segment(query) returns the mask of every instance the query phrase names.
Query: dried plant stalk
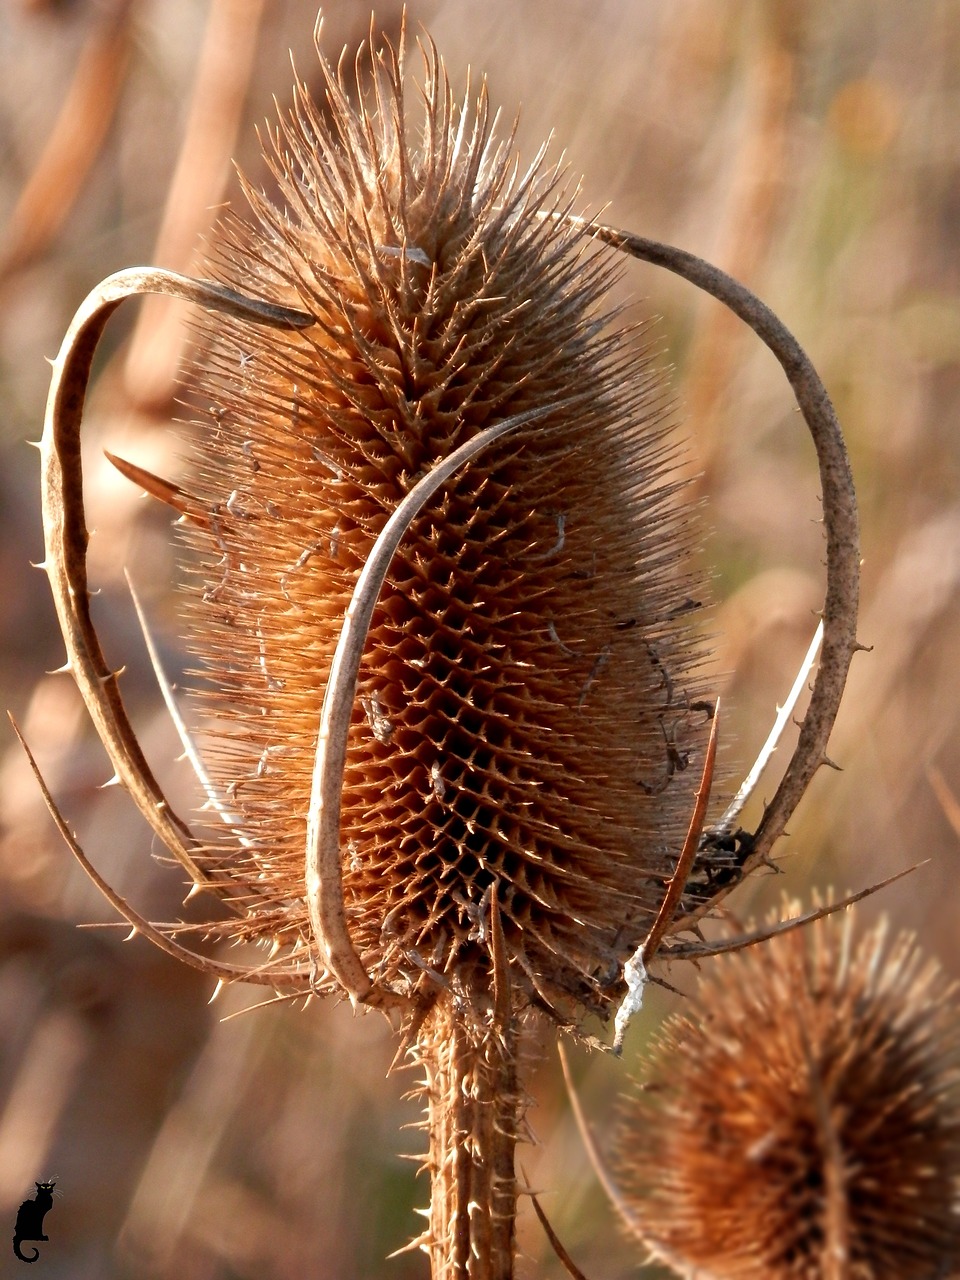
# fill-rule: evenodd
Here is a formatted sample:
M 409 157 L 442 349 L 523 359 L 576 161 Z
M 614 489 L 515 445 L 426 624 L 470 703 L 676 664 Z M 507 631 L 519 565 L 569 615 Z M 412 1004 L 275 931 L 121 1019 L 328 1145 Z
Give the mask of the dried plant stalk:
M 488 1028 L 470 1027 L 452 1001 L 438 1001 L 420 1032 L 417 1051 L 424 1064 L 430 1147 L 427 1163 L 431 1181 L 430 1226 L 420 1242 L 430 1255 L 433 1280 L 448 1280 L 468 1276 L 477 1280 L 513 1275 L 517 1182 L 514 1164 L 516 1143 L 520 1139 L 525 1101 L 519 1076 L 517 1028 L 510 1021 L 499 1034 L 490 1035 Z
M 179 153 L 166 196 L 163 218 L 154 248 L 154 260 L 165 267 L 193 271 L 198 233 L 222 199 L 230 170 L 231 157 L 261 33 L 264 0 L 213 0 L 209 8 Z M 176 387 L 176 378 L 187 334 L 179 316 L 150 299 L 142 306 L 125 359 L 124 378 L 128 394 L 138 409 L 166 410 Z
M 3 232 L 0 250 L 0 280 L 28 266 L 43 253 L 65 225 L 97 160 L 113 119 L 124 82 L 131 43 L 131 0 L 114 0 L 96 17 L 56 122 Z

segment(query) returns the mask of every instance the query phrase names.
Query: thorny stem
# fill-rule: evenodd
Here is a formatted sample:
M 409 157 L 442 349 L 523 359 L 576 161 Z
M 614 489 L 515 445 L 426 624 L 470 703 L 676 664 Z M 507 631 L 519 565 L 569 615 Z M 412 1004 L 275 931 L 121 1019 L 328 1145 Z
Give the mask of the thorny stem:
M 195 884 L 210 884 L 212 879 L 193 857 L 195 842 L 187 826 L 172 810 L 151 771 L 127 717 L 118 688 L 118 674 L 107 665 L 90 614 L 86 562 L 88 540 L 83 501 L 80 432 L 85 397 L 93 356 L 109 317 L 125 298 L 148 293 L 163 294 L 257 322 L 282 328 L 305 327 L 314 322 L 307 313 L 245 297 L 225 287 L 153 268 L 132 268 L 106 278 L 87 296 L 71 323 L 53 367 L 41 445 L 41 478 L 45 555 L 44 563 L 66 647 L 67 663 L 119 779 L 126 786 L 146 820 L 189 873 Z
M 828 761 L 826 750 L 853 655 L 859 647 L 856 634 L 859 596 L 860 557 L 858 518 L 854 485 L 844 440 L 832 403 L 810 359 L 776 315 L 747 288 L 716 267 L 683 250 L 605 225 L 583 222 L 586 232 L 623 252 L 673 272 L 718 299 L 746 323 L 777 357 L 793 390 L 817 452 L 827 546 L 827 585 L 822 615 L 824 631 L 821 660 L 796 747 L 776 793 L 763 812 L 742 869 L 744 875 L 763 861 L 781 834 L 817 770 Z M 715 903 L 730 890 L 724 888 L 710 900 Z M 708 904 L 688 917 L 690 923 L 707 908 Z
M 418 1054 L 424 1066 L 430 1143 L 428 1161 L 431 1183 L 430 1227 L 419 1244 L 429 1253 L 433 1280 L 513 1280 L 517 1191 L 515 1152 L 524 1107 L 518 1073 L 517 1024 L 513 1018 L 499 1033 L 488 1027 L 473 1027 L 456 1006 L 456 998 L 445 992 L 431 1010 L 419 1038 Z

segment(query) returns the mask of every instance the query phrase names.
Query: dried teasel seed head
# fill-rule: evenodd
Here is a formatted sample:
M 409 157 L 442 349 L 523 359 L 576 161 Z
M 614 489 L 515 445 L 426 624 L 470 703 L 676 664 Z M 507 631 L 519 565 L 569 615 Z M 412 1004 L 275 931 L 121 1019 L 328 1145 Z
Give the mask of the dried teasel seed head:
M 389 515 L 422 474 L 484 427 L 530 410 L 551 410 L 458 472 L 415 520 L 392 564 L 366 643 L 348 746 L 342 805 L 343 886 L 351 940 L 369 973 L 401 993 L 449 983 L 466 992 L 491 988 L 490 896 L 496 894 L 513 992 L 568 1016 L 606 1007 L 619 964 L 650 928 L 682 842 L 698 770 L 683 768 L 705 738 L 699 671 L 704 649 L 691 620 L 704 590 L 690 563 L 696 534 L 674 464 L 665 393 L 637 331 L 619 327 L 603 297 L 617 272 L 614 253 L 564 217 L 573 198 L 542 154 L 523 172 L 509 142 L 496 142 L 485 90 L 456 104 L 440 58 L 425 41 L 416 128 L 408 122 L 403 55 L 371 48 L 373 69 L 352 106 L 343 76 L 322 62 L 327 101 L 318 107 L 301 84 L 270 145 L 278 202 L 246 186 L 253 219 L 225 221 L 207 274 L 315 315 L 313 328 L 268 331 L 229 316 L 203 320 L 193 391 L 204 414 L 193 450 L 189 536 L 193 549 L 192 646 L 209 681 L 211 771 L 233 824 L 210 842 L 209 860 L 234 866 L 243 935 L 310 945 L 303 877 L 305 832 L 321 703 L 345 609 L 363 563 Z
M 647 1080 L 623 1108 L 618 1140 L 618 1180 L 644 1242 L 677 1269 L 709 1280 L 933 1280 L 960 1267 L 960 1021 L 956 989 L 906 935 L 889 947 L 884 921 L 856 941 L 851 911 L 710 963 L 696 995 L 698 1012 L 669 1018 L 652 1053 Z

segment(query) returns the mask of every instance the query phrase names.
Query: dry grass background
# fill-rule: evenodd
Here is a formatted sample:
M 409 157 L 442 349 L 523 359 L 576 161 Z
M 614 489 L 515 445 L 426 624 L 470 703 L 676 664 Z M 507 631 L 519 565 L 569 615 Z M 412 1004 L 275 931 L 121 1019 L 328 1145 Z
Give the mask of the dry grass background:
M 786 319 L 819 366 L 846 428 L 862 506 L 865 589 L 861 639 L 875 649 L 857 658 L 830 752 L 845 771 L 819 775 L 780 847 L 786 877 L 762 876 L 731 899 L 741 917 L 810 886 L 856 888 L 925 858 L 928 865 L 866 906 L 916 930 L 949 971 L 960 975 L 958 870 L 960 773 L 960 432 L 960 130 L 960 5 L 954 0 L 739 0 L 723 7 L 710 0 L 410 0 L 410 16 L 432 32 L 454 77 L 484 71 L 508 121 L 520 104 L 519 145 L 528 158 L 552 129 L 591 208 L 608 207 L 606 220 L 689 248 L 740 276 Z M 77 931 L 74 922 L 109 918 L 59 842 L 11 734 L 0 746 L 0 1222 L 9 1221 L 36 1178 L 60 1179 L 43 1258 L 46 1276 L 217 1280 L 309 1274 L 342 1279 L 425 1275 L 420 1255 L 382 1261 L 419 1229 L 412 1211 L 428 1194 L 399 1153 L 421 1150 L 403 1075 L 383 1079 L 393 1048 L 385 1023 L 341 1008 L 280 1006 L 220 1022 L 260 997 L 238 988 L 207 1009 L 210 984 L 115 930 Z M 184 268 L 212 206 L 235 192 L 228 156 L 260 174 L 254 127 L 289 95 L 288 47 L 310 77 L 314 0 L 0 0 L 0 701 L 15 712 L 87 850 L 140 907 L 161 920 L 179 911 L 178 873 L 150 859 L 150 839 L 117 790 L 99 791 L 109 771 L 67 678 L 45 675 L 63 656 L 42 574 L 36 457 L 22 442 L 39 436 L 48 366 L 77 303 L 104 274 L 148 261 Z M 717 689 L 724 697 L 725 770 L 734 777 L 750 763 L 812 632 L 822 578 L 815 463 L 776 365 L 746 332 L 686 286 L 632 263 L 623 292 L 657 315 L 711 532 L 704 553 L 716 576 Z M 175 465 L 171 371 L 184 333 L 182 311 L 124 308 L 109 331 L 86 422 L 92 568 L 110 656 L 129 665 L 123 685 L 150 757 L 181 809 L 195 799 L 149 677 L 120 570 L 127 563 L 145 598 L 172 670 L 178 670 L 169 522 L 102 461 L 103 445 L 158 471 Z M 591 1179 L 549 1058 L 538 1075 L 532 1123 L 544 1143 L 521 1158 L 561 1236 L 589 1275 L 614 1280 L 638 1268 Z M 621 1065 L 578 1057 L 584 1098 L 602 1135 Z M 370 21 L 367 0 L 330 4 L 324 40 L 328 53 L 361 40 Z M 531 1214 L 520 1228 L 527 1275 L 561 1275 Z M 396 33 L 399 5 L 379 5 L 380 23 Z M 656 992 L 644 1019 L 655 1019 L 670 1001 Z M 641 1025 L 628 1040 L 628 1057 L 643 1046 Z

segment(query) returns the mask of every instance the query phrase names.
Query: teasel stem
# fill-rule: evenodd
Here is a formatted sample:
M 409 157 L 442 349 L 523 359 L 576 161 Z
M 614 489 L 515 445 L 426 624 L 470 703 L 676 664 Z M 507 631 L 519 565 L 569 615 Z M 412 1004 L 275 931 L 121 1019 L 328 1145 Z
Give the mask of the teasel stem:
M 445 993 L 434 1005 L 419 1036 L 418 1055 L 424 1066 L 430 1143 L 428 1161 L 431 1183 L 430 1228 L 419 1243 L 430 1255 L 432 1280 L 511 1280 L 514 1274 L 517 1187 L 515 1153 L 524 1107 L 518 1071 L 518 1033 L 515 1020 L 508 1020 L 498 1035 L 469 1025 L 461 1015 L 454 996 Z
M 418 1056 L 424 1066 L 430 1143 L 428 1161 L 431 1178 L 431 1209 L 429 1233 L 423 1243 L 430 1253 L 432 1280 L 512 1280 L 514 1273 L 517 1194 L 515 1155 L 526 1105 L 519 1074 L 518 1042 L 523 1031 L 512 1009 L 508 963 L 499 906 L 499 881 L 491 887 L 489 928 L 493 967 L 489 1023 L 479 1026 L 464 1016 L 454 993 L 443 993 L 429 1014 L 419 1035 Z

